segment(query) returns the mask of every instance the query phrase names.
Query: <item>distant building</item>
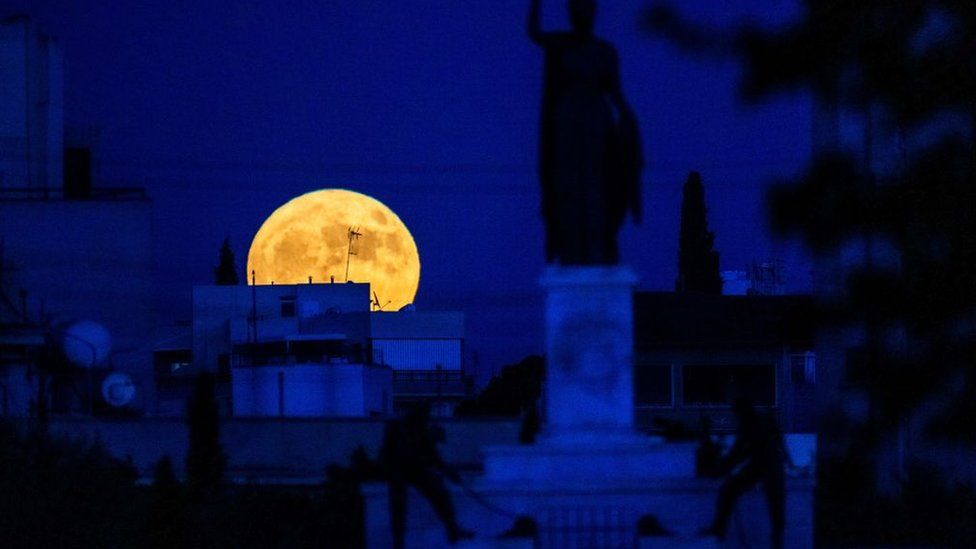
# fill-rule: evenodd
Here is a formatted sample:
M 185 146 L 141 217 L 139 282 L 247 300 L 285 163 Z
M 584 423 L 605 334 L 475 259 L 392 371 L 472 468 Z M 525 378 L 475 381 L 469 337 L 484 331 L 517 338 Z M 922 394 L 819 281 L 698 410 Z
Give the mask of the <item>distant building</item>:
M 684 293 L 644 292 L 635 295 L 635 362 L 634 366 L 635 416 L 638 427 L 647 430 L 660 429 L 664 422 L 680 422 L 695 429 L 703 417 L 708 416 L 717 430 L 732 428 L 730 402 L 737 394 L 751 397 L 755 404 L 775 410 L 782 426 L 786 432 L 813 432 L 816 373 L 813 326 L 809 323 L 811 302 L 805 296 L 718 296 Z
M 448 416 L 456 403 L 470 395 L 470 378 L 463 370 L 463 314 L 450 312 L 370 312 L 370 286 L 359 283 L 238 286 L 196 286 L 193 291 L 193 326 L 175 327 L 161 334 L 154 355 L 160 415 L 181 415 L 196 373 L 214 372 L 223 383 L 219 396 L 224 402 L 224 413 L 236 416 L 326 417 L 331 416 L 383 416 L 423 400 L 440 413 Z
M 54 347 L 64 346 L 66 336 L 83 352 L 94 343 L 65 332 L 78 321 L 94 322 L 106 330 L 112 345 L 103 349 L 107 356 L 87 369 L 75 365 L 56 374 L 44 397 L 53 413 L 69 414 L 98 412 L 105 403 L 98 386 L 113 371 L 131 376 L 137 394 L 127 405 L 133 414 L 154 409 L 150 337 L 155 322 L 153 304 L 152 205 L 141 188 L 98 188 L 93 181 L 90 151 L 82 147 L 64 148 L 61 53 L 56 41 L 41 32 L 28 18 L 12 18 L 0 23 L 0 295 L 0 300 L 19 308 L 20 323 L 39 333 Z M 37 395 L 38 376 L 29 376 L 27 391 Z M 8 395 L 19 394 L 23 391 L 8 387 Z M 16 405 L 17 414 L 26 413 L 21 405 Z M 13 338 L 5 329 L 0 338 Z
M 45 335 L 43 330 L 19 320 L 17 313 L 11 314 L 9 309 L 0 302 L 0 417 L 7 418 L 26 417 L 32 414 L 38 396 L 34 363 L 34 358 L 45 343 Z
M 748 270 L 736 270 L 722 271 L 721 276 L 723 284 L 722 295 L 783 295 L 784 289 L 782 266 L 782 262 L 777 260 L 768 260 L 750 264 Z
M 463 363 L 464 349 L 464 315 L 459 312 L 421 312 L 408 310 L 395 313 L 375 313 L 371 315 L 371 348 L 374 361 L 392 366 L 394 378 L 394 410 L 400 411 L 420 401 L 430 404 L 433 415 L 450 416 L 458 403 L 472 394 L 472 377 L 465 372 Z
M 751 289 L 752 285 L 747 272 L 736 270 L 727 270 L 721 272 L 721 276 L 723 285 L 722 290 L 722 295 L 748 295 Z

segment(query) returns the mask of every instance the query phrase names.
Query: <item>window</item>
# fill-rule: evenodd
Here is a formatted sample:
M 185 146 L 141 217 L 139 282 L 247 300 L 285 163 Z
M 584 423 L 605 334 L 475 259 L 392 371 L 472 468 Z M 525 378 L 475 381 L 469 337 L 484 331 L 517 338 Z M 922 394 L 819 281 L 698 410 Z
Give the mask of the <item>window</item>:
M 283 318 L 292 317 L 296 317 L 296 305 L 294 297 L 289 296 L 287 297 L 281 297 L 281 315 Z
M 790 355 L 790 382 L 795 385 L 813 384 L 816 380 L 816 364 L 815 355 L 812 351 Z
M 775 404 L 775 370 L 773 365 L 685 365 L 682 371 L 684 405 L 697 406 L 717 406 L 728 405 L 737 396 L 748 396 L 757 406 L 771 406 Z
M 672 391 L 672 369 L 670 365 L 636 365 L 634 369 L 634 402 L 636 406 L 673 406 Z
M 156 374 L 164 376 L 177 376 L 185 374 L 188 371 L 192 361 L 192 350 L 170 350 L 168 351 L 158 351 L 154 353 L 154 365 Z
M 226 353 L 222 353 L 218 355 L 218 359 L 217 382 L 230 382 L 231 378 L 230 356 Z

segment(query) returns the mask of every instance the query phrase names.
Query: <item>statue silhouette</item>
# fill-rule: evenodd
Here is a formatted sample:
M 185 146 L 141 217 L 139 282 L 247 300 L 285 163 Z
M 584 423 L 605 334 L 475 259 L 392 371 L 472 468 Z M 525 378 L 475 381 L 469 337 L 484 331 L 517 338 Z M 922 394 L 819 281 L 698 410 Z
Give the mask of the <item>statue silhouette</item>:
M 446 465 L 440 455 L 436 445 L 443 439 L 443 433 L 430 424 L 428 406 L 421 404 L 409 411 L 405 418 L 388 421 L 386 425 L 380 455 L 381 465 L 386 473 L 389 490 L 391 524 L 395 549 L 404 548 L 404 536 L 407 507 L 407 488 L 412 486 L 427 499 L 447 530 L 448 538 L 452 544 L 458 540 L 473 537 L 472 533 L 459 527 L 451 499 L 442 479 L 442 474 L 455 482 L 460 481 L 457 473 Z
M 785 491 L 784 468 L 789 458 L 785 448 L 782 435 L 774 418 L 771 414 L 757 412 L 747 398 L 737 398 L 732 406 L 737 422 L 736 438 L 730 450 L 720 461 L 717 472 L 724 477 L 741 464 L 740 468 L 726 479 L 719 491 L 714 519 L 711 526 L 704 530 L 703 534 L 724 539 L 729 519 L 736 501 L 745 493 L 758 484 L 762 484 L 771 524 L 772 538 L 772 548 L 782 548 L 785 517 Z
M 542 32 L 540 22 L 540 0 L 532 0 L 528 20 L 528 36 L 545 51 L 545 61 L 539 149 L 539 174 L 542 193 L 542 214 L 547 230 L 546 250 L 548 262 L 567 265 L 614 264 L 618 262 L 617 234 L 628 211 L 639 221 L 640 213 L 639 179 L 643 164 L 637 120 L 621 91 L 617 51 L 610 43 L 593 35 L 596 12 L 596 0 L 569 0 L 568 6 L 573 29 L 565 32 Z

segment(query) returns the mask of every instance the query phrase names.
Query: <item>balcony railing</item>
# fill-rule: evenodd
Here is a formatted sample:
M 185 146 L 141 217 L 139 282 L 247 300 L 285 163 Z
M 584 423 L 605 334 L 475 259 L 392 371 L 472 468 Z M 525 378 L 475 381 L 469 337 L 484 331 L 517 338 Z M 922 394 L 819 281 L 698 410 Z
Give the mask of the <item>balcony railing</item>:
M 324 365 L 333 364 L 365 364 L 365 353 L 350 352 L 341 354 L 234 354 L 231 358 L 231 363 L 234 368 L 272 366 L 284 366 L 314 364 Z
M 449 397 L 462 397 L 469 396 L 472 391 L 473 383 L 473 378 L 460 370 L 400 370 L 393 372 L 393 389 L 395 395 L 436 396 Z

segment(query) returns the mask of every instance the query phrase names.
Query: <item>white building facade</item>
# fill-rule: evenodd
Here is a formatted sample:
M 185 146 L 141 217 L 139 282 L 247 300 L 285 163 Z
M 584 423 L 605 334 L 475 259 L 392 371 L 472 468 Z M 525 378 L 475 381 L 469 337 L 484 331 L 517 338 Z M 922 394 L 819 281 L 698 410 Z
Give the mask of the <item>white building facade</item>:
M 225 413 L 242 417 L 384 417 L 419 400 L 430 401 L 436 410 L 448 407 L 468 394 L 463 367 L 463 314 L 451 312 L 371 312 L 370 285 L 358 283 L 295 284 L 291 285 L 227 286 L 196 286 L 193 291 L 192 341 L 186 351 L 170 348 L 157 352 L 157 386 L 176 388 L 163 397 L 162 415 L 180 414 L 195 374 L 212 371 L 229 389 L 223 396 Z

